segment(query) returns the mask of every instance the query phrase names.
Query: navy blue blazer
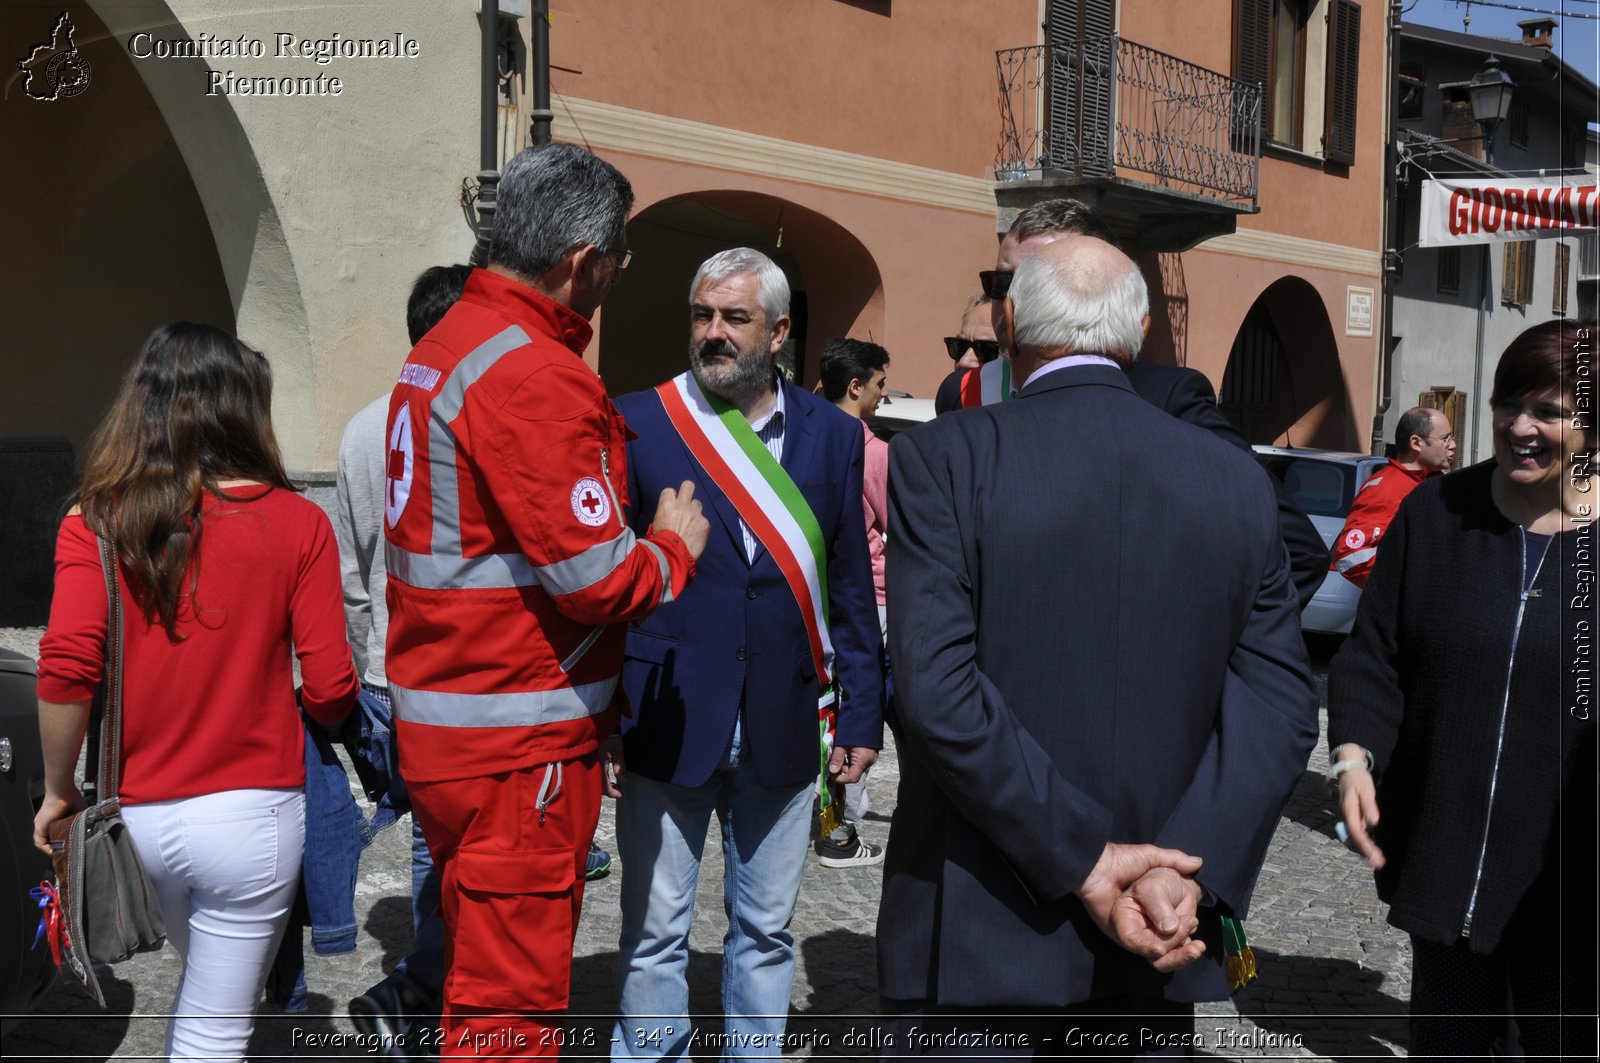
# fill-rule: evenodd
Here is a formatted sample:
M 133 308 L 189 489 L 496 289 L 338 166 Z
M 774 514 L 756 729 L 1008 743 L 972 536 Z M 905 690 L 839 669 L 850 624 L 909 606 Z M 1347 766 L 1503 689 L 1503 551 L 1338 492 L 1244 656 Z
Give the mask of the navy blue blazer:
M 951 413 L 896 437 L 890 448 L 888 593 L 902 779 L 888 847 L 877 935 L 881 992 L 885 997 L 955 1006 L 1054 1007 L 1121 993 L 1193 1001 L 1226 997 L 1216 913 L 1244 914 L 1281 807 L 1302 774 L 1317 733 L 1317 706 L 1269 477 L 1249 454 L 1141 399 L 1117 368 L 1086 366 L 1058 370 L 1027 386 L 1014 402 Z M 1207 956 L 1173 975 L 1162 975 L 1100 933 L 1074 895 L 1108 842 L 1157 842 L 1205 858 L 1199 880 L 1219 901 L 1202 922 Z
M 726 750 L 741 704 L 745 712 L 743 738 L 762 786 L 790 786 L 816 779 L 820 767 L 817 702 L 820 691 L 801 614 L 785 579 L 764 547 L 748 562 L 737 511 L 690 455 L 652 390 L 623 396 L 617 403 L 635 437 L 628 442 L 629 520 L 638 535 L 649 527 L 661 489 L 692 480 L 712 530 L 685 594 L 628 628 L 622 682 L 632 710 L 621 725 L 628 771 L 690 787 L 707 781 Z M 827 546 L 830 633 L 835 651 L 834 673 L 841 691 L 837 739 L 842 745 L 881 748 L 883 703 L 879 626 L 865 530 L 862 496 L 864 437 L 860 422 L 805 390 L 781 381 L 786 412 L 782 465 L 799 488 L 816 516 Z

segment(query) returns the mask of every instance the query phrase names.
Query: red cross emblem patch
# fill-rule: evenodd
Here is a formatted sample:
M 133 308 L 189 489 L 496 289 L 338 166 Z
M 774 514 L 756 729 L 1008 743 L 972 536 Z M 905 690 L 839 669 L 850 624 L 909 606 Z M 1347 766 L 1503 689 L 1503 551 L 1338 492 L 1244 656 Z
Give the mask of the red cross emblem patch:
M 608 493 L 604 485 L 598 480 L 592 477 L 584 477 L 577 482 L 573 488 L 570 496 L 572 511 L 581 524 L 593 527 L 598 527 L 606 523 L 611 515 L 611 505 Z

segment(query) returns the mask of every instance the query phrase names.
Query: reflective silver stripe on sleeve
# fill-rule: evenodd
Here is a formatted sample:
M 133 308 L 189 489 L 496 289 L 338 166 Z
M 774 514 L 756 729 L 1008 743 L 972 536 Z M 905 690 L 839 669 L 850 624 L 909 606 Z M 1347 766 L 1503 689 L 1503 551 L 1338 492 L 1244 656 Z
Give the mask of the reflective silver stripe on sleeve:
M 542 586 L 553 596 L 574 593 L 603 580 L 624 562 L 636 541 L 630 528 L 609 541 L 592 547 L 574 557 L 537 568 L 522 554 L 496 554 L 464 559 L 454 554 L 418 554 L 392 547 L 387 554 L 391 575 L 412 586 L 425 589 L 498 588 Z
M 529 587 L 537 585 L 539 580 L 532 564 L 522 554 L 495 554 L 472 558 L 462 558 L 454 554 L 419 554 L 404 550 L 390 543 L 386 556 L 389 575 L 413 587 L 434 590 L 470 588 L 479 589 Z
M 511 326 L 482 343 L 456 365 L 430 405 L 430 414 L 428 451 L 433 517 L 432 549 L 435 555 L 460 553 L 460 520 L 456 438 L 449 426 L 461 412 L 467 390 L 507 353 L 530 342 L 528 335 L 520 327 Z
M 550 691 L 469 694 L 414 690 L 390 684 L 395 717 L 408 723 L 450 727 L 518 727 L 580 720 L 602 713 L 611 703 L 618 679 L 614 676 L 600 682 Z
M 663 549 L 658 545 L 646 539 L 642 539 L 637 541 L 653 554 L 659 565 L 663 587 L 660 604 L 667 604 L 673 600 L 673 594 L 670 563 Z
M 1354 552 L 1336 560 L 1335 567 L 1339 573 L 1344 574 L 1353 568 L 1372 560 L 1376 553 L 1376 548 L 1368 548 Z
M 567 595 L 596 584 L 607 577 L 625 562 L 636 541 L 632 529 L 624 528 L 622 532 L 609 541 L 590 547 L 573 557 L 539 567 L 537 573 L 539 581 L 552 596 Z

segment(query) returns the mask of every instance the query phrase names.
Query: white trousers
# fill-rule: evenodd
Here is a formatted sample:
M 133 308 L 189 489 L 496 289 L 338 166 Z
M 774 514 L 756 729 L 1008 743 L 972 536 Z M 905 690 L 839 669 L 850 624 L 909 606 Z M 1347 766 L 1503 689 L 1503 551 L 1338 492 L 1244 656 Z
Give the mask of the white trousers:
M 169 941 L 185 960 L 173 1006 L 164 1049 L 169 1059 L 243 1061 L 265 981 L 295 899 L 303 856 L 306 799 L 300 789 L 244 789 L 124 807 L 123 816 L 161 903 Z

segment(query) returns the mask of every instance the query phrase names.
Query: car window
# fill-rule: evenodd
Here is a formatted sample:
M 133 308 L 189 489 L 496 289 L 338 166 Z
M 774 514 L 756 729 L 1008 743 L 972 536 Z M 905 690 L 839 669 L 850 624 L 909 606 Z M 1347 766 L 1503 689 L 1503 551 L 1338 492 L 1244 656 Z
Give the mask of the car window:
M 1355 465 L 1286 455 L 1258 454 L 1258 458 L 1266 469 L 1281 481 L 1290 495 L 1307 514 L 1340 517 L 1346 516 L 1355 490 Z

